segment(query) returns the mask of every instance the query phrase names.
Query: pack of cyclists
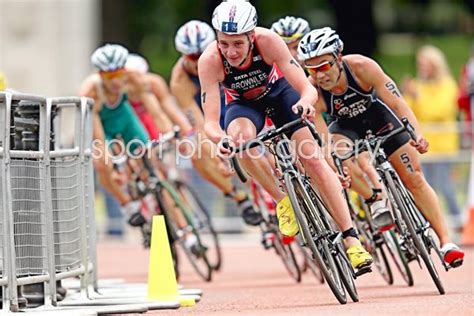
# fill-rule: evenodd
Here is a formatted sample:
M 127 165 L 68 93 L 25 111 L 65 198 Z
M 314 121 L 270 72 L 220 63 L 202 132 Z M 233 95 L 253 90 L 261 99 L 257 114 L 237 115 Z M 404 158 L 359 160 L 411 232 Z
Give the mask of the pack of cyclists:
M 115 196 L 133 226 L 140 226 L 148 220 L 141 215 L 142 203 L 133 200 L 123 188 L 127 175 L 115 170 L 111 164 L 110 141 L 120 138 L 125 147 L 132 152 L 173 129 L 174 124 L 180 127 L 182 137 L 190 137 L 200 150 L 191 155 L 193 166 L 200 175 L 237 203 L 243 219 L 248 225 L 258 225 L 262 219 L 245 190 L 236 188 L 232 183 L 232 173 L 225 160 L 231 152 L 223 140 L 237 147 L 255 138 L 269 121 L 277 128 L 301 117 L 313 122 L 325 146 L 341 154 L 350 149 L 370 131 L 376 134 L 385 133 L 402 126 L 401 119 L 406 117 L 415 130 L 416 140 L 411 140 L 407 133 L 402 133 L 383 145 L 384 150 L 421 211 L 437 234 L 445 262 L 449 264 L 463 260 L 464 252 L 451 241 L 436 194 L 424 178 L 418 155 L 427 152 L 429 145 L 421 133 L 417 120 L 399 92 L 395 83 L 373 59 L 360 55 L 342 55 L 344 44 L 336 32 L 328 27 L 311 30 L 308 22 L 302 18 L 289 16 L 279 19 L 269 29 L 258 26 L 257 12 L 250 2 L 238 0 L 228 0 L 218 5 L 212 16 L 212 27 L 204 22 L 192 20 L 179 27 L 175 37 L 175 47 L 181 55 L 173 67 L 169 86 L 161 76 L 151 73 L 145 59 L 116 44 L 105 44 L 92 54 L 91 61 L 97 72 L 88 77 L 81 86 L 80 95 L 94 98 L 94 165 L 101 185 Z M 354 270 L 370 266 L 373 259 L 360 242 L 351 220 L 347 202 L 341 192 L 351 182 L 352 187 L 366 202 L 379 229 L 383 231 L 394 226 L 386 194 L 381 189 L 377 174 L 367 156 L 345 161 L 350 180 L 337 175 L 331 155 L 324 155 L 326 149 L 316 143 L 308 127 L 301 127 L 286 135 L 298 149 L 296 153 L 304 171 L 321 194 L 343 238 L 347 256 Z M 282 191 L 276 180 L 273 163 L 254 148 L 239 155 L 241 166 L 274 198 L 280 230 L 286 236 L 297 236 L 299 228 L 288 194 Z

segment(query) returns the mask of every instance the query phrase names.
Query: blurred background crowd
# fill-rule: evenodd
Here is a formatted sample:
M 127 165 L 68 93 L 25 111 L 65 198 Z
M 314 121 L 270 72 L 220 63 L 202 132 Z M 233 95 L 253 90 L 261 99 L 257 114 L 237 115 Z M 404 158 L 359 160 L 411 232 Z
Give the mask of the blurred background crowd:
M 430 153 L 422 157 L 426 176 L 441 197 L 453 231 L 459 230 L 466 218 L 472 139 L 471 109 L 474 90 L 474 1 L 470 0 L 292 0 L 252 0 L 259 14 L 259 25 L 268 27 L 276 20 L 286 15 L 302 16 L 308 20 L 312 28 L 327 26 L 335 28 L 345 43 L 344 54 L 359 53 L 374 58 L 396 82 L 417 116 L 431 145 Z M 174 46 L 174 37 L 179 26 L 191 19 L 199 19 L 209 23 L 212 11 L 221 0 L 0 0 L 0 90 L 7 88 L 49 96 L 76 95 L 80 82 L 91 72 L 90 55 L 96 47 L 107 42 L 119 43 L 147 58 L 153 71 L 169 79 L 171 68 L 179 56 Z M 213 188 L 195 174 L 190 177 L 213 204 L 218 225 L 223 230 L 239 231 L 245 226 L 238 220 L 229 219 L 236 213 Z M 112 209 L 113 202 L 109 200 L 109 226 L 105 230 L 110 234 L 123 235 L 121 215 Z M 104 212 L 105 204 L 99 197 L 98 210 Z

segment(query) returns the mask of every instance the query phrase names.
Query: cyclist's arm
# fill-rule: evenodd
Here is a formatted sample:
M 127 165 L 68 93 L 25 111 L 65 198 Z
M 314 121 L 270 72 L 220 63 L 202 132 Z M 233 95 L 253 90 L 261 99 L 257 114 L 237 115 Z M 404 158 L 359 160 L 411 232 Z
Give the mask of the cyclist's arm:
M 201 56 L 198 64 L 200 84 L 201 86 L 201 101 L 205 118 L 205 132 L 213 142 L 217 143 L 226 135 L 219 123 L 221 111 L 219 82 L 223 80 L 224 70 L 215 44 L 210 44 Z
M 145 75 L 130 71 L 128 76 L 130 85 L 135 88 L 146 110 L 151 116 L 154 122 L 156 127 L 158 127 L 163 134 L 172 130 L 172 124 L 169 118 L 165 115 L 161 106 L 155 96 L 151 91 L 146 81 Z
M 170 82 L 170 88 L 172 93 L 175 97 L 181 110 L 189 117 L 190 114 L 192 116 L 191 120 L 194 128 L 197 130 L 202 130 L 204 127 L 204 121 L 203 117 L 202 112 L 199 105 L 195 101 L 194 97 L 198 90 L 187 74 L 183 70 L 180 62 L 178 61 L 172 71 Z
M 302 104 L 314 105 L 318 99 L 318 95 L 316 90 L 308 81 L 303 70 L 297 61 L 292 56 L 283 40 L 274 32 L 267 30 L 262 30 L 262 34 L 257 35 L 260 50 L 266 62 L 275 62 L 282 72 L 284 76 L 290 84 L 301 96 L 300 101 Z
M 421 134 L 421 130 L 418 122 L 413 112 L 404 99 L 398 89 L 395 83 L 382 69 L 374 60 L 361 55 L 357 55 L 352 57 L 350 64 L 357 78 L 363 82 L 373 87 L 378 97 L 393 110 L 399 119 L 406 117 L 414 128 L 418 139 Z
M 160 103 L 164 111 L 174 124 L 178 125 L 183 135 L 189 134 L 192 130 L 191 125 L 188 120 L 176 104 L 175 100 L 171 94 L 167 84 L 164 79 L 160 76 L 156 74 L 148 74 L 149 81 L 151 85 L 151 90 L 156 97 Z
M 317 102 L 315 106 L 316 111 L 315 118 L 314 120 L 317 131 L 321 138 L 324 146 L 330 146 L 327 148 L 331 148 L 331 143 L 328 129 L 327 124 L 323 116 L 323 113 L 326 112 L 326 106 L 324 101 L 321 97 Z

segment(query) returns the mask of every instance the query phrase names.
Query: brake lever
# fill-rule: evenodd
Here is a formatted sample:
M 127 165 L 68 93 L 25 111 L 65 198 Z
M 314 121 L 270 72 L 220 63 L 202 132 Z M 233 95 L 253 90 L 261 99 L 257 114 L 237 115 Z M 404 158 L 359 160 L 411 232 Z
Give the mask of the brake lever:
M 402 122 L 405 128 L 409 134 L 412 139 L 412 140 L 416 141 L 416 135 L 413 127 L 409 122 L 407 118 L 402 118 Z

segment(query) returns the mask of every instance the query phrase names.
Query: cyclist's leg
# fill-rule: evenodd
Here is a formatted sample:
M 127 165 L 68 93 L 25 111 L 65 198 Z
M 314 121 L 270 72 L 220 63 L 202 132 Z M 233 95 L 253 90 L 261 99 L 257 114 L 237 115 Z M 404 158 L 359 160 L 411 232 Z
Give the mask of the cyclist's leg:
M 373 260 L 369 253 L 363 248 L 353 227 L 347 203 L 341 193 L 343 189 L 337 175 L 332 169 L 322 155 L 322 149 L 313 142 L 308 142 L 308 139 L 313 139 L 309 129 L 305 127 L 298 130 L 293 133 L 292 138 L 296 143 L 298 155 L 310 177 L 321 193 L 323 198 L 327 204 L 332 216 L 340 229 L 343 233 L 344 242 L 347 248 L 347 252 L 353 267 L 359 269 L 365 267 L 370 266 Z
M 234 188 L 230 177 L 230 171 L 224 169 L 229 169 L 220 165 L 223 163 L 217 155 L 217 148 L 206 136 L 202 131 L 199 131 L 197 139 L 198 141 L 196 150 L 191 158 L 193 166 L 203 178 L 215 186 L 225 194 L 230 194 Z
M 100 155 L 94 155 L 93 164 L 98 176 L 98 180 L 105 190 L 114 195 L 114 196 L 122 206 L 128 203 L 131 199 L 129 195 L 124 192 L 122 186 L 119 182 L 113 178 L 118 178 L 113 175 L 117 172 L 113 170 L 113 165 L 111 156 L 107 148 L 101 147 L 105 149 L 101 151 Z
M 229 104 L 226 116 L 226 130 L 228 135 L 230 135 L 238 146 L 256 137 L 257 133 L 263 126 L 265 116 L 262 112 L 252 107 L 239 104 L 234 101 L 233 104 Z M 245 151 L 238 155 L 239 161 L 244 169 L 254 178 L 259 182 L 262 186 L 276 201 L 280 201 L 285 196 L 278 187 L 269 162 L 258 148 L 254 148 Z
M 372 195 L 372 190 L 369 184 L 364 177 L 363 171 L 358 165 L 355 161 L 355 158 L 344 160 L 343 164 L 347 169 L 351 178 L 351 188 L 359 194 L 365 199 L 369 199 Z M 331 135 L 333 143 L 333 150 L 342 158 L 348 151 L 352 150 L 354 144 L 351 138 L 344 135 L 337 133 Z
M 451 244 L 446 222 L 443 216 L 439 201 L 435 192 L 425 179 L 421 168 L 418 153 L 414 147 L 406 143 L 389 155 L 389 158 L 404 184 L 413 195 L 417 206 L 429 222 L 439 238 L 445 261 L 450 264 L 456 261 L 462 261 L 465 253 L 452 243 Z
M 231 176 L 232 174 L 230 168 L 216 155 L 217 151 L 216 145 L 209 140 L 203 129 L 204 123 L 204 117 L 201 109 L 196 106 L 191 105 L 187 109 L 186 115 L 196 131 L 197 139 L 197 149 L 192 158 L 193 165 L 197 172 L 206 180 L 218 188 L 226 196 L 232 197 L 237 203 L 247 200 L 248 198 L 247 194 L 241 190 L 237 190 L 233 185 Z
M 449 239 L 447 226 L 442 214 L 442 212 L 438 198 L 435 192 L 427 182 L 423 174 L 416 149 L 407 142 L 390 155 L 389 159 L 407 188 L 413 195 L 417 205 L 431 224 L 440 239 L 441 244 L 447 243 Z

